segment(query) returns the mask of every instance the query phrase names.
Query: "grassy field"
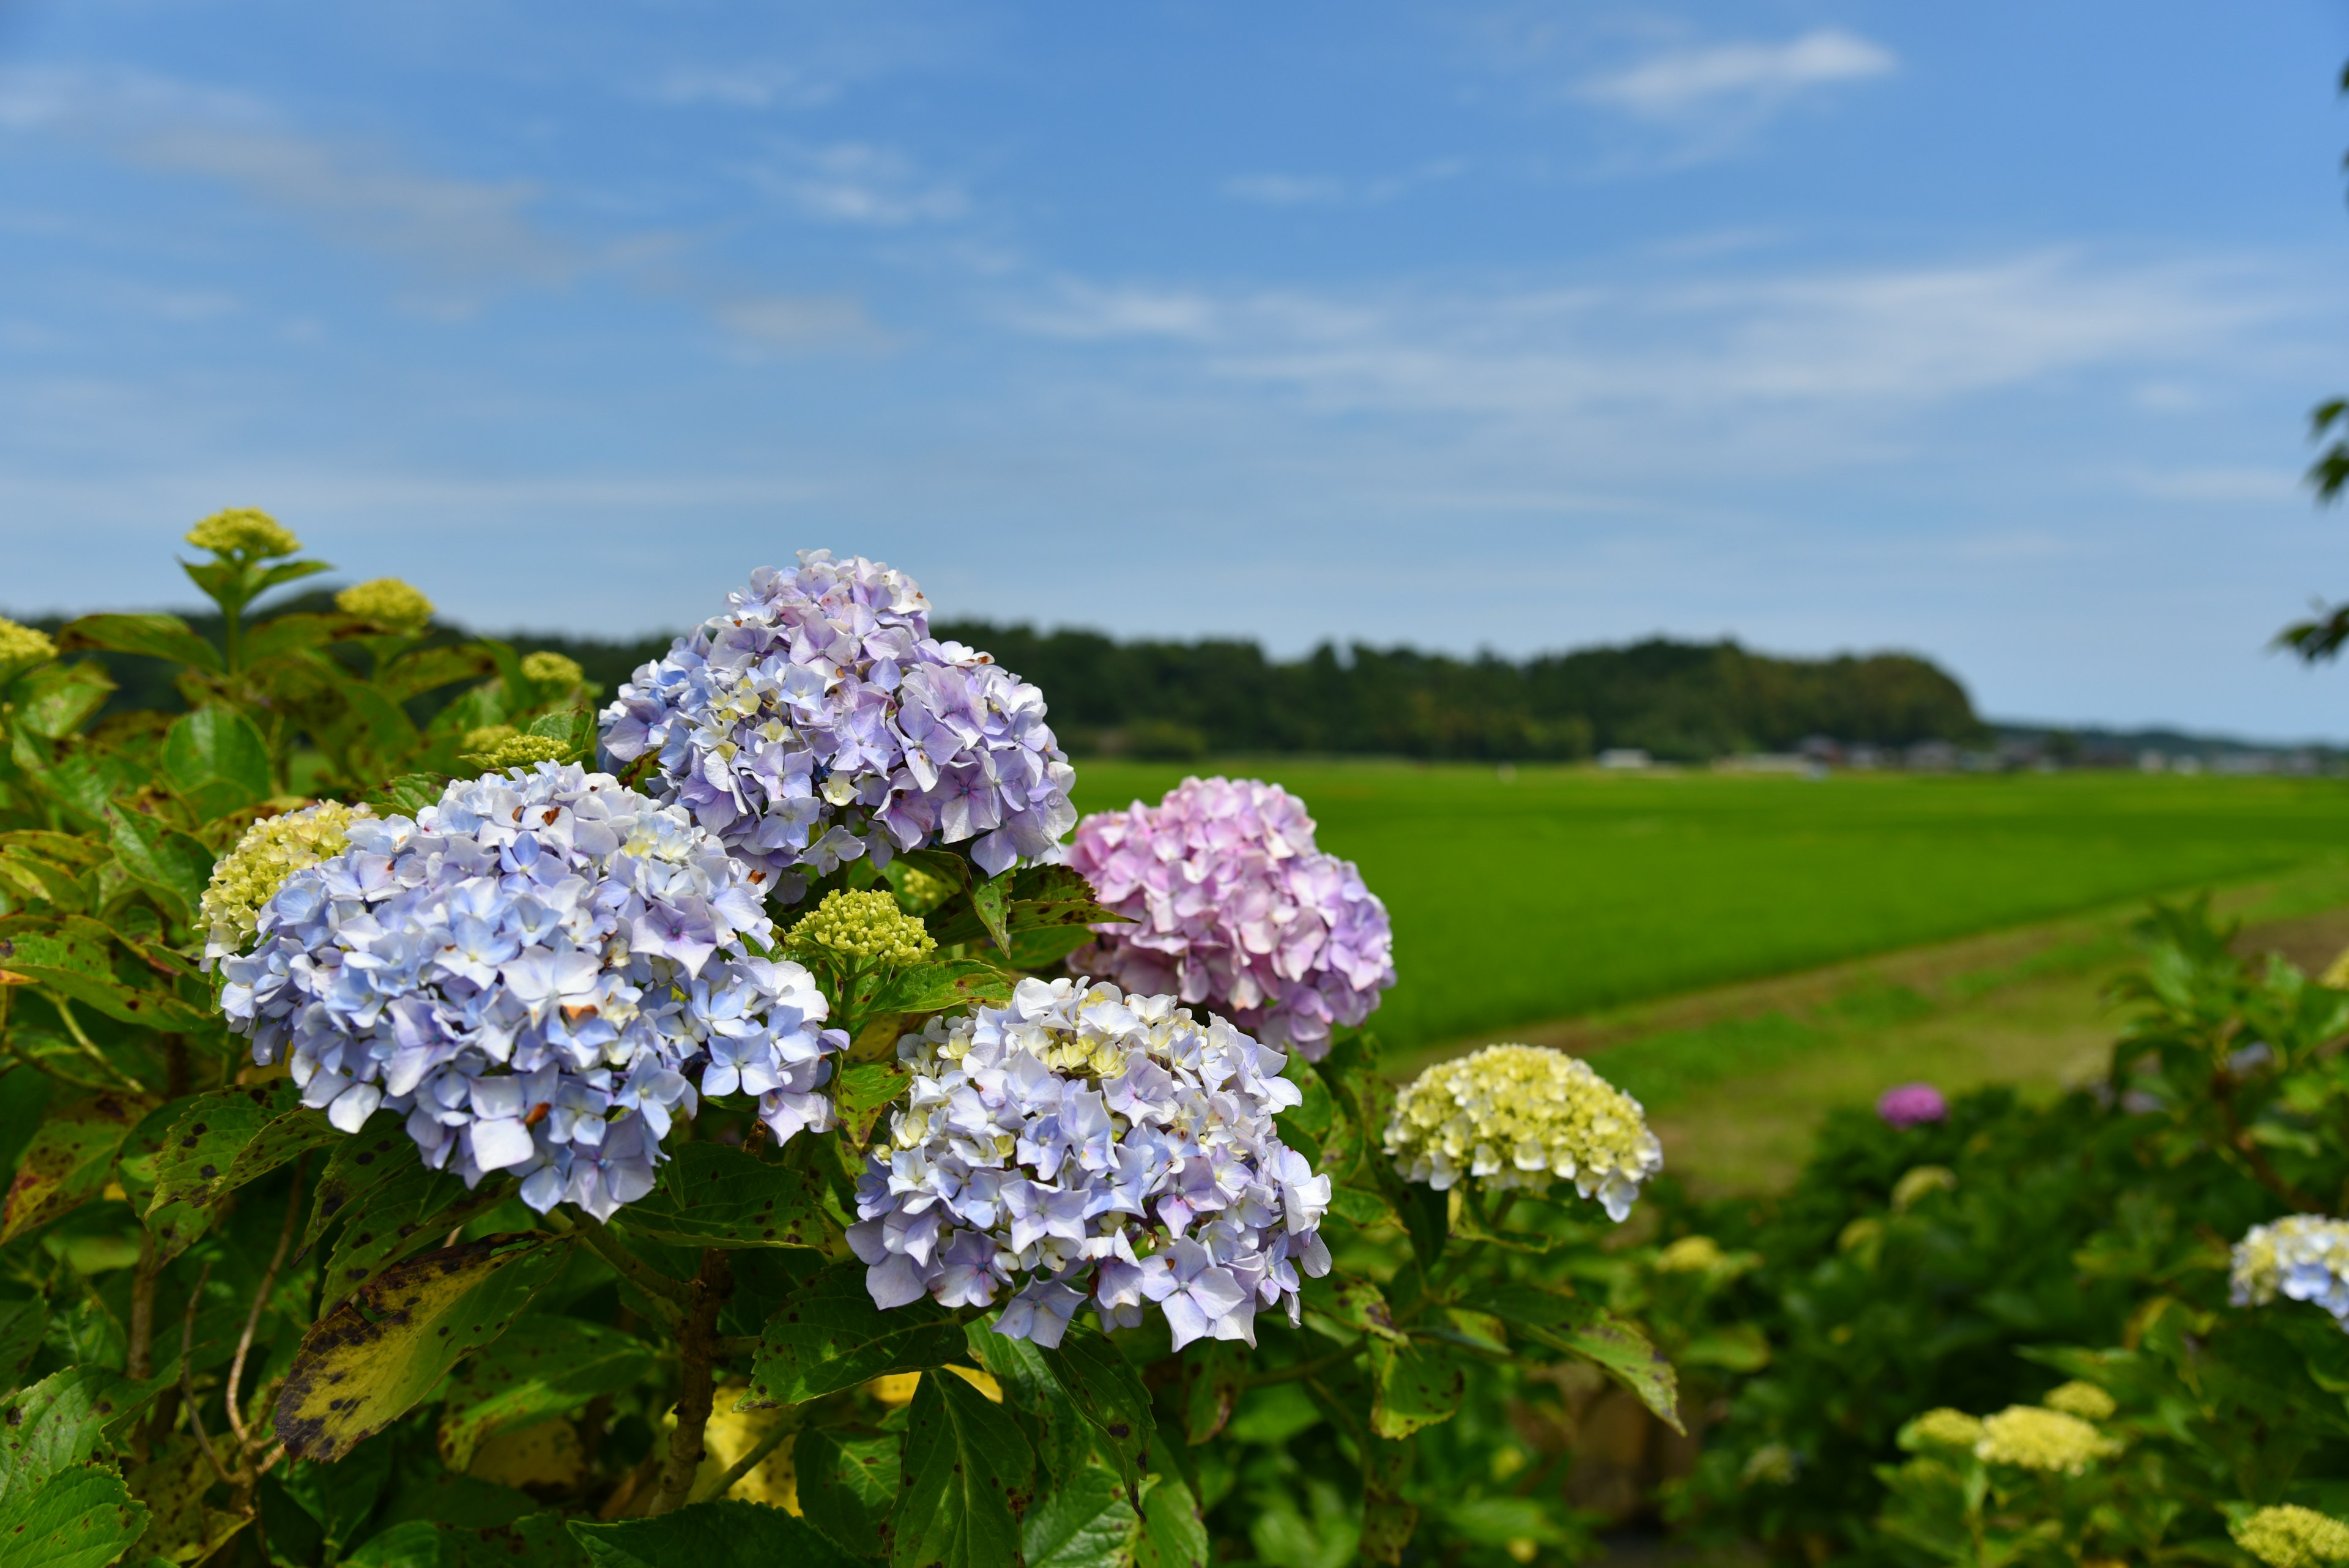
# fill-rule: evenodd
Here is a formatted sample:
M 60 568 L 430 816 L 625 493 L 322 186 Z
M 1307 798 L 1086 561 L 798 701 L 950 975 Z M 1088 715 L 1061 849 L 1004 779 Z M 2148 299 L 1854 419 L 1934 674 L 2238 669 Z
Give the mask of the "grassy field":
M 1189 771 L 1272 778 L 1303 797 L 1318 821 L 1321 846 L 1357 861 L 1394 917 L 1400 981 L 1376 1019 L 1381 1036 L 1407 1050 L 1521 1033 L 1526 1025 L 2098 910 L 2110 911 L 2151 895 L 2349 865 L 2349 784 L 2318 780 L 2189 778 L 2095 774 L 1989 776 L 1839 775 L 1825 781 L 1712 774 L 1617 775 L 1580 769 L 1328 762 L 1271 758 L 1199 767 L 1081 762 L 1076 803 L 1088 812 L 1157 797 Z M 1729 1054 L 1750 1063 L 1806 1055 L 1803 1037 L 1788 1034 L 1775 1044 L 1756 1034 Z M 1870 1031 L 1899 1025 L 1867 1007 L 1914 1008 L 1890 992 L 1876 1003 L 1837 1002 Z

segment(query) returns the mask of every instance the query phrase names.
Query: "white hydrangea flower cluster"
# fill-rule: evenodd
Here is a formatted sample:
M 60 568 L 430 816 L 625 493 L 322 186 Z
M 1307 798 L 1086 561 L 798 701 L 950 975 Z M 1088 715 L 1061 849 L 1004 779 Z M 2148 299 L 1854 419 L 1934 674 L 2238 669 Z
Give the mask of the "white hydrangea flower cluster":
M 1331 1182 L 1278 1138 L 1273 1116 L 1301 1102 L 1297 1086 L 1279 1075 L 1287 1059 L 1219 1018 L 1196 1019 L 1171 997 L 1128 995 L 1111 983 L 1021 981 L 1009 1005 L 930 1023 L 898 1044 L 916 1077 L 858 1189 L 859 1222 L 847 1231 L 879 1307 L 905 1305 L 926 1293 L 947 1306 L 991 1305 L 999 1290 L 1014 1292 L 995 1326 L 1003 1334 L 1056 1345 L 1089 1293 L 1104 1328 L 1140 1324 L 1145 1302 L 1163 1311 L 1177 1348 L 1203 1335 L 1253 1344 L 1255 1311 L 1278 1303 L 1298 1322 L 1299 1272 L 1319 1277 L 1330 1264 L 1318 1229 L 1331 1198 Z
M 2349 1221 L 2315 1215 L 2297 1215 L 2253 1227 L 2232 1250 L 2231 1294 L 2235 1305 L 2264 1305 L 2281 1294 L 2290 1300 L 2317 1303 L 2349 1328 Z
M 1384 1136 L 1385 1150 L 1405 1178 L 1445 1191 L 1465 1177 L 1487 1189 L 1523 1188 L 1543 1192 L 1557 1179 L 1572 1180 L 1581 1197 L 1597 1197 L 1612 1220 L 1626 1220 L 1641 1183 L 1662 1168 L 1662 1152 L 1637 1101 L 1608 1084 L 1583 1061 L 1555 1050 L 1500 1044 L 1429 1069 L 1401 1092 Z
M 971 857 L 992 876 L 1024 857 L 1050 857 L 1077 817 L 1068 797 L 1074 774 L 1048 724 L 1041 691 L 993 664 L 990 655 L 928 636 L 928 603 L 907 575 L 860 557 L 835 562 L 828 551 L 805 551 L 795 573 L 761 567 L 721 613 L 677 643 L 664 659 L 639 668 L 602 716 L 602 746 L 624 763 L 650 753 L 659 759 L 658 788 L 743 858 L 770 871 L 787 899 L 800 897 L 808 868 L 820 877 L 867 853 L 885 865 L 895 851 L 972 841 Z
M 222 1010 L 265 1064 L 285 1053 L 305 1102 L 351 1133 L 380 1106 L 401 1112 L 429 1166 L 456 1171 L 471 1185 L 492 1169 L 521 1175 L 520 1196 L 541 1212 L 565 1199 L 600 1219 L 648 1190 L 674 1114 L 694 1115 L 698 1093 L 684 1069 L 700 1065 L 699 1095 L 751 1094 L 778 1139 L 833 1125 L 825 1085 L 846 1033 L 821 1028 L 829 1006 L 802 965 L 757 956 L 774 938 L 751 872 L 677 806 L 663 806 L 605 775 L 547 763 L 533 771 L 455 783 L 415 817 L 348 818 L 343 852 L 293 872 L 259 909 L 254 950 L 225 960 Z

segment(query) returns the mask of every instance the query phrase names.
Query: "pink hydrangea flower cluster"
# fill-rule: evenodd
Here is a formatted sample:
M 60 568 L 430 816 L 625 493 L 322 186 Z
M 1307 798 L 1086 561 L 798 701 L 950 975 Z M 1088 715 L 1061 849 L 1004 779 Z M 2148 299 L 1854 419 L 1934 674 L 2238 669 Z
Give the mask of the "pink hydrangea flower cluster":
M 1109 977 L 1132 992 L 1175 993 L 1185 1003 L 1206 1005 L 1268 1044 L 1294 1048 L 1313 1061 L 1327 1054 L 1333 1026 L 1361 1024 L 1395 980 L 1389 916 L 1351 863 L 1318 850 L 1303 804 L 1278 786 L 1257 781 L 1188 778 L 1154 807 L 1137 802 L 1123 811 L 1089 815 L 1078 826 L 1067 863 L 1092 881 L 1102 901 L 1136 923 L 1100 927 L 1094 941 L 1070 958 L 1071 971 Z
M 1947 1115 L 1947 1102 L 1939 1090 L 1928 1083 L 1910 1083 L 1888 1089 L 1878 1099 L 1877 1108 L 1879 1118 L 1891 1127 L 1903 1128 L 1943 1120 Z

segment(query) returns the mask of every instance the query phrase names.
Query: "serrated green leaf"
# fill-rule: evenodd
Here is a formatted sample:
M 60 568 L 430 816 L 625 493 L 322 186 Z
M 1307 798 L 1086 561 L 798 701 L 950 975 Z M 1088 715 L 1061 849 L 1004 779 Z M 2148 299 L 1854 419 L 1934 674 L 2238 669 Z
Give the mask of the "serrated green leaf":
M 443 1248 L 386 1270 L 310 1329 L 295 1358 L 274 1412 L 276 1435 L 294 1457 L 320 1461 L 333 1459 L 408 1412 L 430 1392 L 459 1356 L 495 1342 L 514 1317 L 563 1267 L 570 1243 L 531 1232 L 492 1237 Z
M 198 841 L 136 811 L 115 806 L 107 813 L 112 825 L 111 843 L 118 861 L 134 877 L 158 897 L 176 920 L 191 924 L 213 864 L 214 855 Z
M 314 648 L 353 635 L 361 623 L 346 616 L 296 613 L 274 618 L 246 628 L 242 639 L 242 655 L 248 667 Z M 300 563 L 306 567 L 316 563 Z
M 1397 1330 L 1392 1311 L 1378 1285 L 1369 1280 L 1341 1272 L 1334 1272 L 1317 1281 L 1307 1281 L 1302 1296 L 1305 1305 L 1349 1327 L 1393 1343 L 1404 1343 L 1407 1336 Z
M 422 1167 L 414 1143 L 405 1136 L 398 1113 L 378 1111 L 358 1132 L 335 1146 L 315 1191 L 311 1212 L 301 1241 L 300 1252 L 305 1254 L 329 1226 L 357 1200 L 396 1175 Z
M 151 1099 L 126 1095 L 102 1094 L 52 1109 L 36 1133 L 9 1187 L 0 1224 L 0 1241 L 11 1240 L 29 1229 L 62 1216 L 99 1193 L 107 1182 L 119 1150 L 133 1127 L 155 1104 Z
M 0 1304 L 0 1394 L 12 1393 L 20 1386 L 23 1375 L 39 1350 L 48 1322 L 46 1305 L 39 1297 Z
M 220 816 L 267 798 L 271 792 L 269 756 L 265 740 L 249 720 L 234 709 L 214 704 L 183 715 L 172 722 L 161 748 L 160 767 L 165 782 L 202 818 Z
M 417 773 L 399 775 L 376 789 L 368 797 L 367 802 L 378 815 L 413 816 L 427 806 L 437 804 L 450 781 L 449 775 L 433 773 Z
M 622 1331 L 566 1317 L 542 1314 L 533 1318 L 527 1333 L 508 1336 L 465 1363 L 450 1381 L 437 1438 L 441 1459 L 452 1471 L 467 1469 L 480 1443 L 495 1433 L 518 1430 L 572 1411 L 599 1395 L 617 1393 L 649 1375 L 658 1359 L 653 1345 Z
M 837 1429 L 806 1428 L 794 1439 L 793 1464 L 798 1501 L 805 1518 L 834 1544 L 854 1556 L 879 1558 L 884 1550 L 881 1530 L 899 1491 L 901 1439 L 895 1433 L 857 1437 Z
M 925 1013 L 959 1009 L 975 1004 L 999 1005 L 1010 1001 L 1013 981 L 1003 970 L 980 961 L 963 959 L 913 965 L 897 971 L 876 989 L 865 1010 L 874 1013 Z
M 1506 1284 L 1478 1293 L 1474 1305 L 1522 1328 L 1528 1337 L 1553 1349 L 1590 1361 L 1632 1391 L 1651 1410 L 1677 1431 L 1682 1429 L 1677 1411 L 1677 1378 L 1673 1367 L 1638 1328 L 1585 1301 L 1530 1284 Z
M 834 1111 L 843 1135 L 853 1147 L 861 1147 L 869 1142 L 881 1115 L 902 1096 L 912 1079 L 911 1069 L 895 1060 L 855 1064 L 841 1068 L 835 1077 L 833 1096 Z
M 61 652 L 96 648 L 162 659 L 217 673 L 223 670 L 220 653 L 210 642 L 194 632 L 181 617 L 168 614 L 100 614 L 80 617 L 60 628 L 57 640 Z
M 1150 1397 L 1134 1367 L 1104 1335 L 1081 1324 L 1071 1323 L 1059 1346 L 1040 1348 L 1040 1357 L 1081 1414 L 1107 1438 L 1106 1446 L 1119 1464 L 1127 1486 L 1138 1490 L 1143 1474 L 1149 1467 L 1149 1446 L 1156 1431 Z
M 662 1168 L 656 1189 L 622 1210 L 617 1218 L 625 1229 L 673 1245 L 700 1248 L 822 1247 L 828 1224 L 822 1204 L 825 1189 L 814 1177 L 785 1167 L 766 1164 L 746 1151 L 706 1140 L 681 1144 Z
M 1027 1568 L 1118 1568 L 1132 1563 L 1142 1520 L 1129 1502 L 1119 1477 L 1103 1466 L 1088 1465 L 1060 1480 L 1060 1484 L 1030 1511 L 1022 1523 L 1022 1548 Z
M 229 1179 L 238 1160 L 263 1128 L 299 1103 L 300 1094 L 289 1078 L 265 1084 L 212 1090 L 194 1097 L 167 1132 L 156 1158 L 154 1189 L 146 1207 L 145 1219 L 160 1263 L 177 1257 L 202 1234 L 233 1189 Z
M 18 680 L 13 691 L 16 722 L 29 732 L 49 740 L 60 740 L 75 732 L 99 710 L 117 685 L 98 662 L 88 661 L 65 665 L 49 665 Z
M 324 1111 L 296 1105 L 281 1112 L 263 1126 L 237 1155 L 224 1180 L 229 1190 L 234 1190 L 316 1147 L 339 1145 L 350 1137 L 333 1126 Z
M 145 1532 L 149 1511 L 132 1498 L 120 1476 L 95 1464 L 78 1464 L 0 1502 L 0 1563 L 10 1568 L 97 1568 L 113 1563 Z
M 721 1501 L 693 1505 L 652 1518 L 602 1524 L 574 1521 L 569 1528 L 595 1568 L 846 1568 L 854 1561 L 806 1522 L 781 1510 L 738 1501 Z
M 0 1401 L 0 1502 L 14 1503 L 28 1490 L 88 1459 L 109 1423 L 131 1406 L 141 1387 L 102 1367 L 78 1366 L 60 1371 Z
M 754 1364 L 747 1408 L 799 1403 L 853 1387 L 883 1375 L 937 1367 L 960 1358 L 965 1349 L 962 1325 L 927 1297 L 885 1312 L 874 1306 L 865 1285 L 865 1265 L 852 1258 L 824 1268 L 782 1301 L 766 1324 Z
M 1141 1495 L 1142 1527 L 1136 1539 L 1135 1561 L 1139 1568 L 1207 1568 L 1209 1539 L 1197 1497 L 1184 1476 L 1170 1469 L 1154 1472 L 1146 1477 Z
M 1424 1428 L 1450 1419 L 1457 1411 L 1465 1391 L 1464 1372 L 1458 1355 L 1444 1344 L 1423 1340 L 1393 1341 L 1374 1335 L 1368 1344 L 1374 1395 L 1371 1414 L 1371 1427 L 1379 1437 L 1402 1439 Z
M 895 1568 L 998 1568 L 1015 1560 L 1021 1548 L 1020 1521 L 1033 1499 L 1033 1451 L 1016 1421 L 958 1376 L 924 1376 L 908 1412 L 901 1494 L 887 1528 L 890 1563 Z

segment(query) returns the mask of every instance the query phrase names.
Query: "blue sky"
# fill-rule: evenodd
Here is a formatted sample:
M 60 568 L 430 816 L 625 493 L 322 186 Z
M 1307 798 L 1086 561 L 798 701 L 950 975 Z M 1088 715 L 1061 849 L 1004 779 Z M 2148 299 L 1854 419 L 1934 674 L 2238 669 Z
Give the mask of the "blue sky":
M 2174 722 L 2262 736 L 2349 735 L 2349 670 L 2307 673 L 2262 650 L 2274 628 L 2319 593 L 2349 594 L 2349 517 L 2316 514 L 2299 483 L 2306 409 L 2349 383 L 2339 74 L 2349 6 L 1979 0 L 1977 4 L 1053 5 L 34 3 L 0 0 L 0 603 L 20 610 L 183 602 L 168 548 L 191 520 L 223 504 L 268 506 L 352 576 L 404 575 L 473 625 L 641 631 L 698 619 L 751 567 L 814 545 L 878 556 L 916 574 L 941 611 L 1164 634 L 1248 633 L 1286 652 L 1327 637 L 1516 653 L 1665 632 L 1797 652 L 1906 647 L 1944 660 L 1992 714 L 2075 722 Z

